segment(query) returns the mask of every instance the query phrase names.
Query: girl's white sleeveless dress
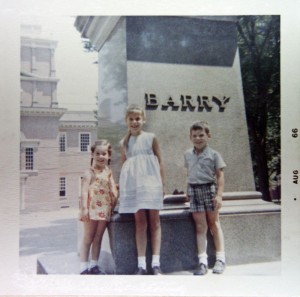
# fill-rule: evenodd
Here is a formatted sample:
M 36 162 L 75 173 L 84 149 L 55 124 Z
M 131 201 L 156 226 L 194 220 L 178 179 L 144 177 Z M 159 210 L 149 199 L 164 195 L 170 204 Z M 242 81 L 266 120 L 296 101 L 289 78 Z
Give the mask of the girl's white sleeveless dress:
M 123 165 L 121 170 L 119 182 L 120 200 L 119 213 L 135 213 L 140 209 L 162 209 L 163 205 L 163 189 L 158 159 L 153 152 L 152 146 L 155 135 L 153 133 L 143 132 L 139 136 L 130 136 L 128 147 L 126 154 L 126 160 Z

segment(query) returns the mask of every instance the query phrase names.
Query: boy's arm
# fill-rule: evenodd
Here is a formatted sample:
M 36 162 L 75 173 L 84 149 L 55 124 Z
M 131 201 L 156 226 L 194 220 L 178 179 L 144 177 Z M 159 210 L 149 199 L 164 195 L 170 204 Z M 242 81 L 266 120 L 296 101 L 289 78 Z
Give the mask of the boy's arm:
M 225 181 L 223 168 L 221 168 L 216 170 L 217 188 L 218 188 L 215 199 L 215 201 L 217 209 L 220 209 L 222 205 L 222 197 L 224 189 Z
M 186 154 L 184 154 L 184 167 L 186 171 L 186 175 L 188 178 L 188 164 L 186 156 Z M 191 199 L 189 195 L 188 197 L 188 190 L 186 194 L 187 200 L 188 201 L 192 200 Z

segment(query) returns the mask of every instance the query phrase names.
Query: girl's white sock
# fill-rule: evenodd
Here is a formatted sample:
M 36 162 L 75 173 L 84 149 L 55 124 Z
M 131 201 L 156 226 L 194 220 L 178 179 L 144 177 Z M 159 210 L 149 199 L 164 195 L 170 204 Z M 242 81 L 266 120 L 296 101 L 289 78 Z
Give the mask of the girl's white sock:
M 88 262 L 80 262 L 80 273 L 86 270 L 87 268 L 88 270 Z
M 152 268 L 156 266 L 160 267 L 160 255 L 152 255 Z
M 225 252 L 216 252 L 216 260 L 221 260 L 224 264 L 225 262 Z
M 199 263 L 202 263 L 206 265 L 207 267 L 208 265 L 208 257 L 206 252 L 203 253 L 199 254 L 198 255 Z
M 138 257 L 138 267 L 140 267 L 144 269 L 146 269 L 146 257 L 145 256 L 142 256 Z
M 98 265 L 98 261 L 94 260 L 91 260 L 90 263 L 89 269 L 90 267 L 90 269 Z

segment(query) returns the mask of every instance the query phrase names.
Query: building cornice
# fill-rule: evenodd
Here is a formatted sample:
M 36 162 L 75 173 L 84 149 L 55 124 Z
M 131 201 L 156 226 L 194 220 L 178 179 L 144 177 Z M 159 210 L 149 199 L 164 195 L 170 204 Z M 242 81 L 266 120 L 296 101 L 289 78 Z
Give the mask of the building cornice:
M 119 21 L 123 17 L 119 16 L 77 16 L 76 20 L 74 25 L 81 34 L 82 38 L 88 38 L 95 47 L 99 51 Z
M 53 40 L 38 38 L 27 37 L 21 36 L 21 46 L 26 47 L 36 48 L 55 49 L 57 46 L 58 42 Z
M 26 179 L 30 176 L 37 176 L 38 174 L 38 170 L 21 170 L 20 174 L 20 178 L 22 179 Z
M 59 79 L 51 77 L 46 77 L 30 76 L 21 76 L 21 81 L 34 81 L 45 82 L 49 82 L 58 83 L 59 81 Z
M 20 143 L 21 151 L 24 152 L 26 148 L 33 148 L 35 152 L 37 151 L 40 143 L 40 140 L 38 139 L 21 139 Z
M 97 129 L 97 124 L 95 123 L 86 123 L 82 122 L 82 123 L 71 122 L 69 123 L 60 123 L 59 125 L 59 129 Z
M 46 116 L 59 117 L 59 118 L 65 113 L 67 109 L 61 108 L 51 108 L 25 107 L 21 107 L 21 116 Z
M 76 28 L 81 34 L 82 38 L 88 38 L 98 51 L 99 51 L 121 18 L 125 18 L 125 16 L 78 16 L 74 24 Z M 182 17 L 188 17 L 208 20 L 213 21 L 221 21 L 236 22 L 237 18 L 234 16 L 179 16 Z

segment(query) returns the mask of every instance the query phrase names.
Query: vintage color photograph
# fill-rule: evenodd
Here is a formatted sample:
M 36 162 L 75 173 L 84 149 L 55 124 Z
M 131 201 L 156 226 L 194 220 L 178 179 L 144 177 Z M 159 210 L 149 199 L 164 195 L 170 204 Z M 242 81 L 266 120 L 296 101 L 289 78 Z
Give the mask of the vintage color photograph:
M 286 209 L 298 203 L 298 170 L 295 149 L 299 145 L 297 122 L 285 122 L 286 101 L 285 60 L 286 12 L 247 13 L 148 14 L 76 13 L 43 15 L 21 11 L 15 26 L 18 39 L 13 48 L 18 60 L 15 66 L 18 98 L 10 107 L 17 107 L 16 118 L 17 148 L 14 148 L 18 199 L 13 200 L 16 206 L 16 269 L 14 273 L 20 281 L 16 293 L 21 289 L 26 294 L 63 294 L 156 295 L 185 296 L 190 294 L 223 296 L 222 290 L 210 287 L 218 281 L 233 296 L 241 289 L 235 280 L 242 277 L 247 288 L 245 296 L 258 295 L 267 290 L 267 296 L 277 296 L 279 290 L 268 289 L 277 285 L 272 279 L 286 285 L 286 276 L 297 274 L 297 269 L 290 267 L 292 260 L 286 258 L 286 251 L 293 250 L 287 230 Z M 39 288 L 50 279 L 58 283 L 63 279 L 70 279 L 70 283 L 51 288 Z M 286 193 L 283 189 L 285 183 L 292 184 Z M 251 284 L 253 279 L 258 280 L 256 289 Z M 288 162 L 283 153 L 290 151 Z M 89 275 L 100 275 L 98 280 Z M 297 287 L 289 286 L 291 293 Z M 285 149 L 286 139 L 290 145 Z M 11 292 L 7 287 L 3 293 Z

